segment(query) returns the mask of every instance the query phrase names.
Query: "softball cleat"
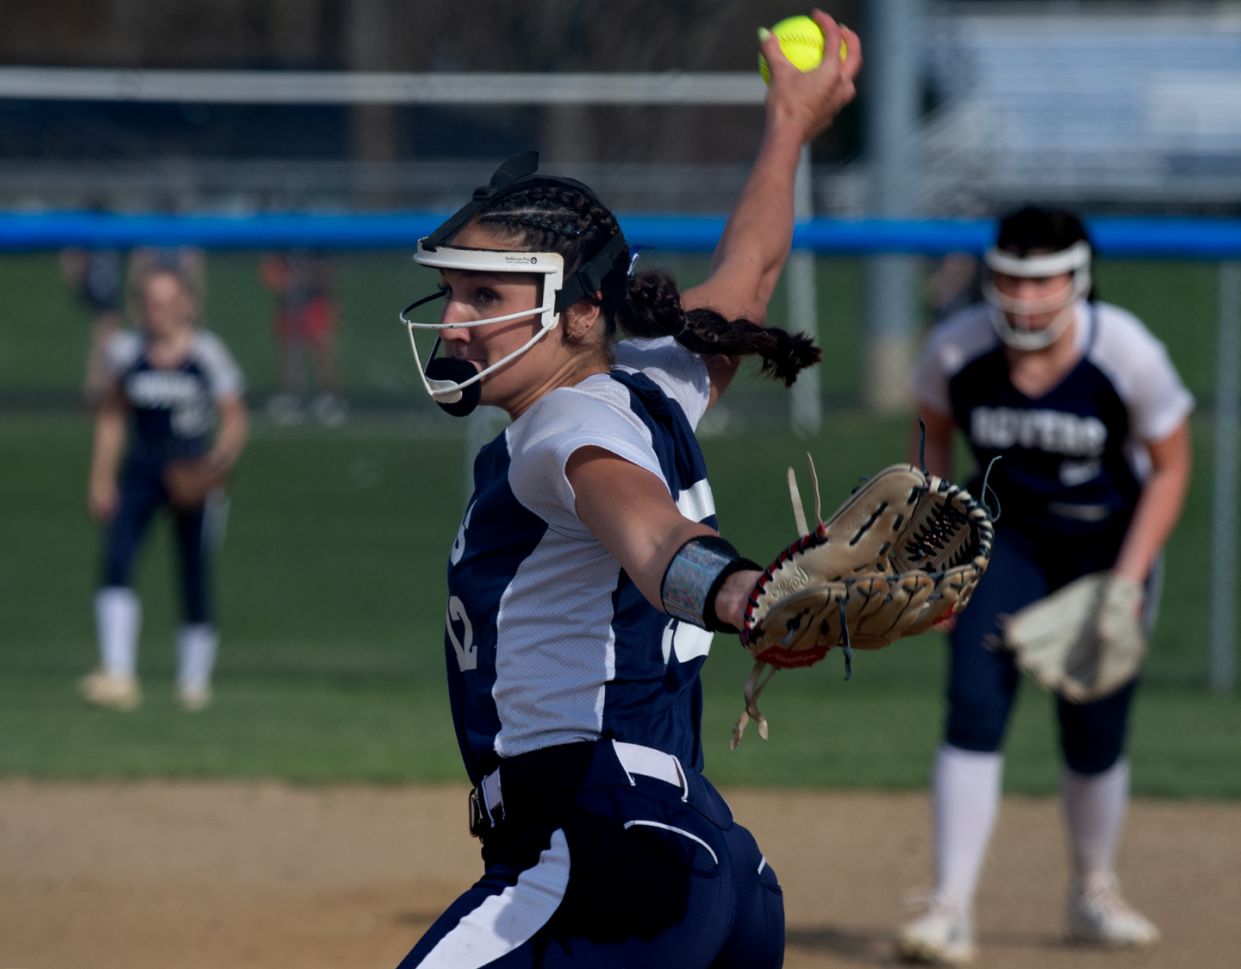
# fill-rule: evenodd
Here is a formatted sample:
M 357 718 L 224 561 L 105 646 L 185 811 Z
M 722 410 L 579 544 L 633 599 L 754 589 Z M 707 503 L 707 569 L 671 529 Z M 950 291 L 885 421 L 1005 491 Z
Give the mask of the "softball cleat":
M 128 712 L 137 708 L 141 702 L 141 690 L 135 677 L 127 677 L 98 670 L 82 678 L 78 684 L 79 693 L 88 703 L 120 712 Z
M 1069 892 L 1067 908 L 1068 937 L 1070 941 L 1116 947 L 1140 947 L 1152 945 L 1160 939 L 1159 930 L 1153 923 L 1130 906 L 1120 894 L 1117 880 L 1113 874 L 1089 879 L 1074 879 Z
M 973 929 L 970 917 L 957 906 L 933 899 L 925 914 L 899 929 L 896 942 L 896 952 L 899 959 L 906 962 L 943 965 L 958 965 L 971 962 L 975 955 Z
M 182 709 L 188 712 L 198 712 L 208 708 L 213 700 L 210 685 L 177 685 L 177 699 Z

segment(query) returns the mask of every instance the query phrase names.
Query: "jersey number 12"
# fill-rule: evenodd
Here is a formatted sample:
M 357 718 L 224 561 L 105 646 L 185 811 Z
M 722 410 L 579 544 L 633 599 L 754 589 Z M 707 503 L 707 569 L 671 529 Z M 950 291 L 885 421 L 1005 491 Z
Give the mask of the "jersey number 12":
M 446 626 L 447 634 L 454 648 L 461 672 L 477 669 L 477 649 L 473 641 L 472 625 L 467 615 L 462 601 L 457 596 L 451 596 L 449 600 Z M 462 622 L 464 643 L 458 639 L 453 627 L 454 620 Z

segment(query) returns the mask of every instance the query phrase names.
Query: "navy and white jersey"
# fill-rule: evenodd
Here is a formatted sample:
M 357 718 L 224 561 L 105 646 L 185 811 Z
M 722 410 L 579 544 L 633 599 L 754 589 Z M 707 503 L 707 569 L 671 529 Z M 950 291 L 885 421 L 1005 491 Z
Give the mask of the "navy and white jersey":
M 648 603 L 619 564 L 579 519 L 565 464 L 578 448 L 598 446 L 648 471 L 662 481 L 685 517 L 716 527 L 714 503 L 694 429 L 709 403 L 710 382 L 702 360 L 668 339 L 621 343 L 613 371 L 546 394 L 480 453 L 474 465 L 474 491 L 450 554 L 446 646 L 450 697 L 459 741 L 470 778 L 475 784 L 505 758 L 556 745 L 605 739 L 641 744 L 677 756 L 687 768 L 701 769 L 699 672 L 713 635 L 664 615 Z
M 170 458 L 195 456 L 208 450 L 208 436 L 214 426 L 216 403 L 244 394 L 244 378 L 233 358 L 220 339 L 208 331 L 196 331 L 184 360 L 175 369 L 161 369 L 153 366 L 147 356 L 147 340 L 137 331 L 124 331 L 114 335 L 108 344 L 107 353 L 110 370 L 131 413 L 130 459 L 146 463 L 159 463 Z
M 934 330 L 913 377 L 918 402 L 953 418 L 966 435 L 981 469 L 1000 456 L 988 481 L 1001 501 L 1005 525 L 1029 534 L 1090 537 L 1116 533 L 1126 527 L 1149 469 L 1149 456 L 1143 444 L 1162 440 L 1177 428 L 1193 408 L 1193 398 L 1180 379 L 1163 346 L 1132 314 L 1111 304 L 1077 302 L 1074 338 L 1080 359 L 1059 383 L 1037 398 L 1028 397 L 1012 385 L 1003 345 L 991 324 L 989 305 L 972 305 Z

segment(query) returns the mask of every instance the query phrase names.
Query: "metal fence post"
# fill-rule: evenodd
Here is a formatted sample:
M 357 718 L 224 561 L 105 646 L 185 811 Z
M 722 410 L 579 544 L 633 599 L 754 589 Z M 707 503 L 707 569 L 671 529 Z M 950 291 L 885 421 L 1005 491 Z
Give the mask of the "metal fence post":
M 1219 271 L 1214 483 L 1210 653 L 1209 682 L 1211 691 L 1218 694 L 1228 693 L 1234 688 L 1236 672 L 1236 610 L 1238 463 L 1238 418 L 1241 407 L 1241 262 L 1222 262 Z
M 919 170 L 917 126 L 921 88 L 924 0 L 869 0 L 864 7 L 867 17 L 868 95 L 866 123 L 866 147 L 869 169 L 869 215 L 908 218 L 916 204 L 915 180 Z M 913 403 L 908 376 L 917 335 L 917 282 L 919 265 L 915 257 L 896 253 L 869 256 L 865 270 L 865 332 L 862 397 L 867 405 L 878 412 L 899 411 Z
M 817 341 L 818 335 L 814 252 L 807 250 L 795 250 L 790 256 L 787 268 L 787 296 L 789 329 L 793 332 L 802 331 Z M 801 372 L 792 390 L 790 405 L 791 430 L 799 437 L 814 437 L 822 426 L 822 404 L 819 366 Z M 796 176 L 794 200 L 795 220 L 799 222 L 809 221 L 813 215 L 813 193 L 810 145 L 803 145 Z

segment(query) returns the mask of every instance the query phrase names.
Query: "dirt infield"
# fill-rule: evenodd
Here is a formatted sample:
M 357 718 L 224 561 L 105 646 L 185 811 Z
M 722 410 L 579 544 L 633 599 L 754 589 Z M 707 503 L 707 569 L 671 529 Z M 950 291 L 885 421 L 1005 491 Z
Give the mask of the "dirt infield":
M 479 872 L 477 845 L 464 831 L 464 790 L 456 788 L 297 788 L 274 783 L 191 783 L 73 784 L 0 781 L 0 969 L 268 969 L 336 967 L 392 969 L 441 909 Z M 1132 807 L 1121 873 L 1130 898 L 1161 925 L 1165 941 L 1149 953 L 1113 953 L 1066 947 L 1059 940 L 1065 863 L 1058 807 L 1053 800 L 1008 799 L 985 874 L 979 904 L 982 967 L 1232 967 L 1241 959 L 1241 804 L 1140 801 Z M 901 895 L 929 881 L 929 830 L 925 796 L 854 793 L 726 791 L 739 819 L 751 827 L 786 888 L 790 969 L 890 964 L 890 930 L 905 917 Z

